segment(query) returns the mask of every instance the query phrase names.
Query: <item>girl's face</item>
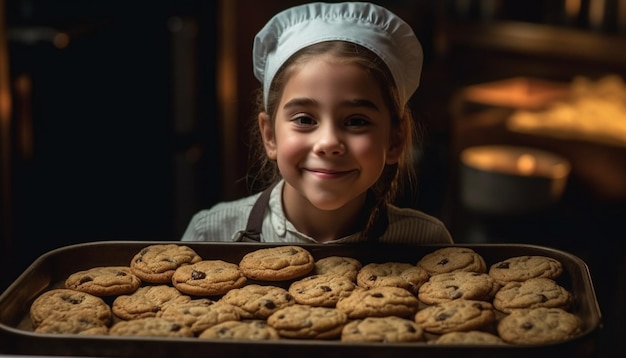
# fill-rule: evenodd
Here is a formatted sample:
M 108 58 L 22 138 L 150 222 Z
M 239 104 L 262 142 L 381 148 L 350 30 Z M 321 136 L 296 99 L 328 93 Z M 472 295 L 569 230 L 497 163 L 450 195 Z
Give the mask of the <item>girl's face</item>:
M 267 154 L 272 160 L 276 160 L 280 172 L 285 181 L 284 202 L 287 209 L 291 205 L 311 205 L 320 210 L 336 210 L 356 201 L 363 201 L 367 190 L 377 181 L 385 165 L 397 163 L 400 148 L 392 143 L 390 111 L 385 104 L 378 84 L 363 68 L 351 63 L 341 62 L 329 55 L 321 55 L 294 68 L 284 87 L 281 100 L 277 108 L 274 127 L 266 114 L 260 114 L 259 120 Z

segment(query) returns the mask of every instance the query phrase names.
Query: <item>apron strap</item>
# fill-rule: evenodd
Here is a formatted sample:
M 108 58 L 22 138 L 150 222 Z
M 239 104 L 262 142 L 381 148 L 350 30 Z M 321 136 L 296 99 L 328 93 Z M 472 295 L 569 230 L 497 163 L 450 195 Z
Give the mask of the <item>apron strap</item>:
M 254 204 L 250 213 L 245 231 L 241 231 L 236 241 L 251 242 L 260 242 L 260 238 L 262 230 L 263 221 L 268 204 L 270 199 L 271 193 L 277 183 L 274 183 L 263 191 Z

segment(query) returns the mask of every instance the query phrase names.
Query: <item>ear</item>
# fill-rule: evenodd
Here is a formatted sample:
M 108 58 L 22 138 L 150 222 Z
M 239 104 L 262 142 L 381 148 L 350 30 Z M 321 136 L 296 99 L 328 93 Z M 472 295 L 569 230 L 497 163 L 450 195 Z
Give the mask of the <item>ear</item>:
M 266 152 L 267 156 L 272 160 L 276 160 L 277 155 L 276 152 L 276 143 L 274 129 L 269 116 L 266 112 L 260 112 L 258 116 L 258 123 L 263 142 Z
M 392 134 L 390 140 L 386 158 L 386 164 L 389 165 L 397 164 L 402 154 L 404 145 L 400 135 L 398 133 Z

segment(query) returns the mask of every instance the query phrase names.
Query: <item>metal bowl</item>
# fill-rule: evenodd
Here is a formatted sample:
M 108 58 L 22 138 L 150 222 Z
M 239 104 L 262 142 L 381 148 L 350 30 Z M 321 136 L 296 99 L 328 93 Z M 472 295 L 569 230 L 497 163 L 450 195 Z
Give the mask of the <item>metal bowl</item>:
M 467 209 L 475 212 L 500 215 L 523 214 L 543 209 L 557 202 L 562 196 L 565 189 L 571 168 L 570 162 L 560 155 L 547 151 L 529 147 L 498 145 L 487 145 L 467 148 L 461 152 L 460 187 L 460 198 L 462 203 Z

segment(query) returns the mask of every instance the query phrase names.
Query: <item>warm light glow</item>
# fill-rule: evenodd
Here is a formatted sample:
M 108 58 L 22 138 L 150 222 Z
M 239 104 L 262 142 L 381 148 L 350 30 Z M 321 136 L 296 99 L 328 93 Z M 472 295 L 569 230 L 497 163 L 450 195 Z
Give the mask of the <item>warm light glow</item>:
M 589 9 L 589 19 L 590 25 L 594 28 L 601 28 L 603 23 L 605 10 L 606 6 L 606 0 L 590 0 Z
M 581 0 L 566 0 L 565 3 L 565 10 L 567 17 L 571 20 L 575 20 L 579 15 L 581 8 Z
M 55 47 L 59 49 L 63 49 L 67 47 L 69 45 L 70 39 L 68 35 L 65 33 L 61 32 L 56 34 L 53 38 L 53 43 Z
M 517 169 L 519 173 L 519 174 L 526 175 L 530 175 L 534 173 L 535 172 L 536 164 L 536 160 L 534 156 L 529 154 L 524 154 L 520 156 L 519 156 L 517 160 Z

